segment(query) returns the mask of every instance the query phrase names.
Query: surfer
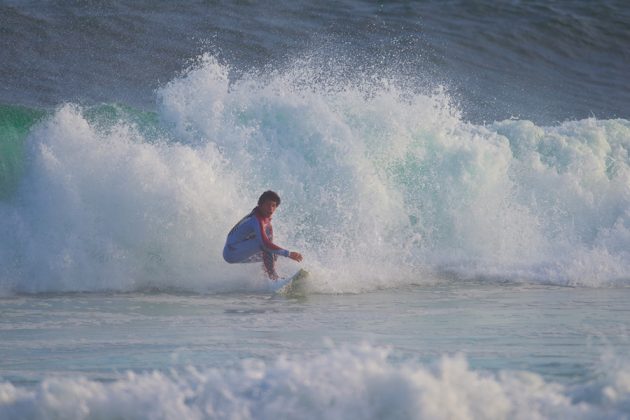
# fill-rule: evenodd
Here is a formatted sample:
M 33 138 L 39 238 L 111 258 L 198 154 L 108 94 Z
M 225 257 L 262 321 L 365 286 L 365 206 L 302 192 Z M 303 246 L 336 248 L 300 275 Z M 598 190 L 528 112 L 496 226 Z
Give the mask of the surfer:
M 280 204 L 280 197 L 273 191 L 265 191 L 259 198 L 257 206 L 234 226 L 228 234 L 223 252 L 224 259 L 229 263 L 245 263 L 262 261 L 264 270 L 270 279 L 277 280 L 279 277 L 275 270 L 275 262 L 278 255 L 288 257 L 300 263 L 303 258 L 300 253 L 286 250 L 273 243 L 273 230 L 271 222 L 272 215 Z

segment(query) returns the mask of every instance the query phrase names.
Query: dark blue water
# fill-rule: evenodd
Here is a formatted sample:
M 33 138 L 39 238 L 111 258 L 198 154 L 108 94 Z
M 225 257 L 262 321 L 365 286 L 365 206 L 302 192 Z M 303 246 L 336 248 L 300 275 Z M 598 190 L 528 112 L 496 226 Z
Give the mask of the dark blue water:
M 428 90 L 444 85 L 467 117 L 478 122 L 500 120 L 514 116 L 544 124 L 593 116 L 602 119 L 627 116 L 630 99 L 630 13 L 624 1 L 576 2 L 519 1 L 498 3 L 491 1 L 366 2 L 355 0 L 337 2 L 201 1 L 176 4 L 164 1 L 56 2 L 3 1 L 0 7 L 0 103 L 50 108 L 66 101 L 85 103 L 115 102 L 152 109 L 155 99 L 154 90 L 173 78 L 192 59 L 202 52 L 210 52 L 232 67 L 233 77 L 246 70 L 280 69 L 301 59 L 321 71 L 321 77 L 386 77 L 396 79 L 412 90 Z

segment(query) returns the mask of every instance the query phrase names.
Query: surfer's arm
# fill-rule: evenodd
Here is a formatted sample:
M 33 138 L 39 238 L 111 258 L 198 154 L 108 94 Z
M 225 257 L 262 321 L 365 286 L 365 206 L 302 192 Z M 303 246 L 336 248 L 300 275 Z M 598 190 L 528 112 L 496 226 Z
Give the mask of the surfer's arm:
M 269 240 L 265 232 L 262 220 L 261 220 L 256 217 L 257 225 L 256 233 L 258 241 L 261 245 L 262 249 L 268 252 L 275 254 L 281 255 L 289 258 L 291 253 L 287 250 L 280 247 Z

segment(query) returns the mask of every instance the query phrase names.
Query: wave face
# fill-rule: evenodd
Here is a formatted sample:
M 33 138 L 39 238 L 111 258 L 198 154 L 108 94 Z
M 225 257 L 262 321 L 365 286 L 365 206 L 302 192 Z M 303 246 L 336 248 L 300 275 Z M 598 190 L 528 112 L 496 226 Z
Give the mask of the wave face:
M 622 119 L 569 121 L 553 126 L 539 126 L 527 120 L 507 120 L 479 126 L 464 120 L 445 92 L 419 93 L 402 88 L 403 82 L 375 77 L 350 81 L 332 78 L 302 63 L 281 72 L 247 74 L 230 82 L 230 68 L 208 55 L 158 91 L 158 114 L 113 105 L 84 108 L 67 103 L 31 126 L 26 138 L 17 142 L 24 155 L 24 171 L 14 192 L 0 201 L 0 288 L 4 293 L 112 290 L 125 291 L 151 288 L 208 291 L 255 289 L 258 267 L 228 266 L 220 257 L 226 233 L 237 220 L 252 208 L 260 192 L 272 187 L 284 198 L 275 220 L 277 243 L 304 252 L 307 267 L 314 273 L 313 287 L 320 292 L 351 292 L 425 281 L 434 275 L 591 286 L 627 285 L 630 278 L 630 122 Z M 280 270 L 293 270 L 284 259 Z
M 244 361 L 238 367 L 217 369 L 189 369 L 183 372 L 134 374 L 129 372 L 113 382 L 103 383 L 81 378 L 47 378 L 32 389 L 15 386 L 8 382 L 0 383 L 0 417 L 28 419 L 51 418 L 81 419 L 100 418 L 182 418 L 191 419 L 214 418 L 307 418 L 360 418 L 449 419 L 564 418 L 579 419 L 624 418 L 630 406 L 630 368 L 621 362 L 609 366 L 597 381 L 574 388 L 550 382 L 533 373 L 504 371 L 494 374 L 472 370 L 463 357 L 444 357 L 432 366 L 423 366 L 408 362 L 401 366 L 394 365 L 388 360 L 390 350 L 363 345 L 346 348 L 337 348 L 311 358 L 295 359 L 280 357 L 274 363 L 252 359 Z

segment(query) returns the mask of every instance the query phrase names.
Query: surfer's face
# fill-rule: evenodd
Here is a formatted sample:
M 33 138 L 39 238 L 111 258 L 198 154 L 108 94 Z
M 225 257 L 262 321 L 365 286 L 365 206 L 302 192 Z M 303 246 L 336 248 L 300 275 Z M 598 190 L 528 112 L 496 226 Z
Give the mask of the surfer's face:
M 266 200 L 259 206 L 259 210 L 262 215 L 267 218 L 267 217 L 271 217 L 275 211 L 277 207 L 277 203 L 275 201 L 271 200 Z

